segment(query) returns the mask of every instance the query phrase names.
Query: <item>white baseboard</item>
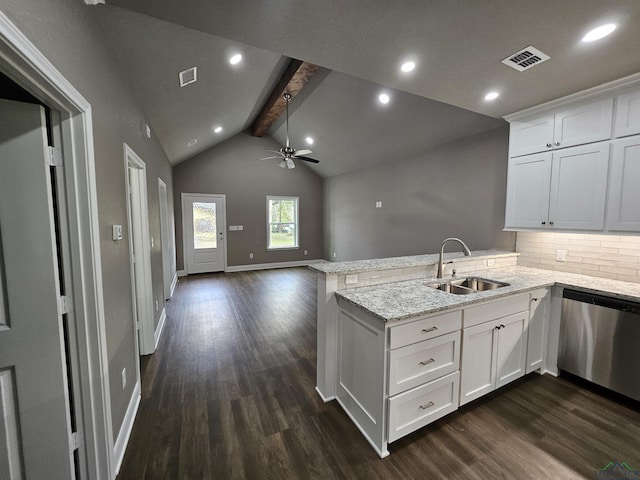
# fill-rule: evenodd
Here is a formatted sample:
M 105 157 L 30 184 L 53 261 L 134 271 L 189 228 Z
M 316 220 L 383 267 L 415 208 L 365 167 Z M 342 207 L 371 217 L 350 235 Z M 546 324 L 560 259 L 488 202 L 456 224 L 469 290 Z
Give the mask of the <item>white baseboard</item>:
M 114 445 L 115 475 L 119 473 L 126 449 L 131 433 L 141 399 L 141 389 L 140 382 L 138 382 L 135 387 L 131 398 L 122 424 Z
M 178 276 L 178 272 L 176 272 L 173 277 L 170 288 L 170 299 L 173 295 L 177 284 Z
M 235 272 L 259 270 L 285 268 L 307 266 L 313 264 L 322 263 L 326 262 L 322 259 L 315 259 L 311 260 L 296 261 L 284 262 L 280 262 L 256 264 L 239 265 L 233 266 L 228 266 L 224 272 Z
M 316 385 L 315 389 L 318 394 L 321 398 L 324 403 L 327 403 L 336 399 L 335 395 L 326 397 L 325 396 Z
M 164 328 L 165 323 L 166 319 L 166 308 L 163 308 L 162 312 L 159 319 L 158 324 L 155 330 L 154 335 L 154 350 L 157 349 L 160 337 Z
M 187 274 L 186 270 L 176 270 L 178 271 L 176 273 L 177 277 L 182 277 L 187 276 Z

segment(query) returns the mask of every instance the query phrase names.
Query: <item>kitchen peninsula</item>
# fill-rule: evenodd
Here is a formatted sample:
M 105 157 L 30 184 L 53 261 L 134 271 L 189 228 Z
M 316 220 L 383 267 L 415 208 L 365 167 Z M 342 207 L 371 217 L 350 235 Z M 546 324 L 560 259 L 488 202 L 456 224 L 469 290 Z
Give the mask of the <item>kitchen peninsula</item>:
M 564 287 L 635 301 L 640 301 L 640 285 L 594 277 L 516 266 L 518 253 L 482 250 L 467 257 L 457 254 L 448 254 L 444 279 L 434 279 L 438 255 L 320 264 L 311 267 L 318 274 L 318 392 L 325 401 L 336 399 L 382 458 L 388 454 L 388 444 L 480 397 L 534 370 L 556 374 L 562 291 Z M 500 288 L 457 295 L 433 288 L 434 283 L 450 280 L 453 268 L 458 278 L 479 277 L 506 284 Z

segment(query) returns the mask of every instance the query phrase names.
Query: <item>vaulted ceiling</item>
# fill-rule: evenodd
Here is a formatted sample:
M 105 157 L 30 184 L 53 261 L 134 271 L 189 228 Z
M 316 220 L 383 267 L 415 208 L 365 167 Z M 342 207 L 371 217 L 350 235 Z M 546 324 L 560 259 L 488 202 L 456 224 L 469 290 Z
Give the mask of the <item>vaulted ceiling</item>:
M 311 167 L 325 177 L 412 155 L 448 140 L 494 128 L 502 124 L 501 116 L 565 95 L 640 72 L 640 1 L 634 0 L 411 0 L 404 2 L 338 1 L 188 0 L 107 0 L 107 6 L 93 7 L 124 64 L 154 130 L 172 163 L 180 162 L 249 127 L 286 66 L 291 56 L 323 67 L 291 103 L 291 134 L 295 148 L 311 148 L 321 163 Z M 501 64 L 502 59 L 531 44 L 552 58 L 522 73 Z M 604 41 L 585 44 L 579 40 L 591 27 L 612 22 L 619 25 L 616 32 Z M 178 84 L 178 72 L 192 66 L 198 66 L 198 81 L 181 89 Z M 284 129 L 280 120 L 269 131 L 279 143 L 284 142 Z M 398 66 L 408 58 L 416 63 L 415 71 L 402 75 Z M 392 100 L 383 106 L 376 103 L 376 96 L 385 88 Z M 243 53 L 243 62 L 232 67 L 227 60 L 234 51 Z M 484 94 L 495 89 L 501 96 L 493 102 L 484 101 Z M 312 148 L 303 143 L 304 137 L 311 135 L 316 140 Z M 198 143 L 188 148 L 188 141 L 198 138 Z M 221 133 L 212 132 L 216 126 L 224 127 Z

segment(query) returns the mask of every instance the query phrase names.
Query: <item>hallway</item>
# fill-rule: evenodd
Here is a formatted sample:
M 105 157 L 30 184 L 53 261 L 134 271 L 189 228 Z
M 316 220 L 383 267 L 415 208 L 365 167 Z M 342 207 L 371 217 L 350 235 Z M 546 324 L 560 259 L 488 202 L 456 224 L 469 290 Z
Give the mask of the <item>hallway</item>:
M 167 323 L 156 354 L 142 358 L 142 401 L 118 480 L 169 479 L 224 479 L 371 478 L 472 479 L 501 478 L 526 479 L 555 478 L 559 479 L 594 478 L 594 471 L 610 462 L 625 461 L 636 468 L 640 462 L 640 413 L 561 379 L 533 374 L 391 445 L 391 456 L 381 461 L 335 401 L 324 405 L 315 392 L 316 312 L 315 274 L 305 268 L 224 274 L 198 275 L 182 278 L 169 305 Z

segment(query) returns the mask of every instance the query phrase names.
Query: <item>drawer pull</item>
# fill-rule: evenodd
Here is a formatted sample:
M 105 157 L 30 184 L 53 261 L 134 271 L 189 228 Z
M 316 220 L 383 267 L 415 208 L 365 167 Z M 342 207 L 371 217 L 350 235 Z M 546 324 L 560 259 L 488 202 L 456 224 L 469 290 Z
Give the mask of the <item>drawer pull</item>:
M 435 362 L 435 360 L 434 358 L 430 358 L 430 359 L 424 361 L 420 361 L 419 364 L 419 365 L 424 366 L 429 364 Z
M 419 408 L 423 410 L 425 410 L 429 408 L 434 406 L 435 405 L 433 401 L 431 401 L 424 405 L 419 405 Z
M 427 329 L 422 329 L 422 332 L 426 333 L 430 333 L 430 332 L 438 330 L 438 327 L 436 326 L 434 326 Z

